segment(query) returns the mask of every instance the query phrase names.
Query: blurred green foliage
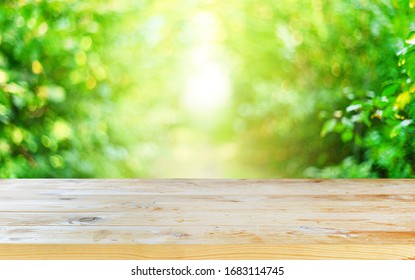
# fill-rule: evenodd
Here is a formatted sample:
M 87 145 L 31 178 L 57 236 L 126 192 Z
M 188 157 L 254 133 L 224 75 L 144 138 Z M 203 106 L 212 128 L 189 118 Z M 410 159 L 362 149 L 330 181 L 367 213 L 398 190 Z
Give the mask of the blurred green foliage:
M 234 77 L 235 93 L 234 111 L 237 118 L 233 120 L 236 141 L 240 143 L 240 160 L 245 162 L 247 173 L 254 165 L 259 168 L 250 174 L 255 177 L 259 170 L 268 170 L 265 176 L 274 177 L 414 177 L 414 131 L 412 122 L 413 70 L 412 34 L 414 18 L 413 1 L 371 1 L 357 0 L 353 1 L 295 0 L 282 5 L 278 2 L 243 1 L 240 9 L 230 11 L 224 19 L 224 25 L 229 29 L 227 43 L 236 57 L 238 68 Z
M 0 177 L 138 177 L 149 176 L 150 164 L 165 151 L 163 147 L 168 138 L 166 134 L 178 119 L 176 109 L 178 89 L 176 80 L 171 78 L 177 72 L 182 46 L 187 42 L 186 29 L 181 30 L 184 15 L 189 8 L 183 5 L 171 11 L 168 3 L 155 3 L 151 1 L 66 1 L 4 1 L 0 9 Z M 171 32 L 172 28 L 179 31 Z
M 413 95 L 414 91 L 414 80 L 415 58 L 413 53 L 415 41 L 413 39 L 414 1 L 384 1 L 380 3 L 364 6 L 359 17 L 365 16 L 367 20 L 359 32 L 364 35 L 365 40 L 359 55 L 361 60 L 354 64 L 363 68 L 356 73 L 354 66 L 352 74 L 347 76 L 348 82 L 347 86 L 343 88 L 343 98 L 339 98 L 336 105 L 336 109 L 323 125 L 321 132 L 322 137 L 333 132 L 340 136 L 343 143 L 350 146 L 350 151 L 340 165 L 317 170 L 312 168 L 308 169 L 310 175 L 322 177 L 376 177 L 403 178 L 415 176 L 414 138 L 415 132 L 413 121 L 415 115 Z M 347 58 L 353 57 L 348 53 Z
M 415 51 L 414 0 L 351 1 L 305 0 L 273 1 L 240 0 L 228 1 L 146 1 L 23 1 L 3 1 L 0 11 L 0 177 L 162 177 L 166 174 L 181 177 L 175 167 L 183 169 L 199 165 L 209 170 L 221 160 L 231 167 L 207 176 L 247 177 L 413 177 L 415 166 L 415 83 Z M 206 83 L 192 89 L 226 90 L 228 81 L 231 93 L 229 100 L 222 98 L 223 106 L 203 113 L 187 108 L 191 99 L 183 101 L 189 80 Z M 216 78 L 218 69 L 229 76 Z M 178 140 L 186 145 L 176 145 Z
M 106 83 L 107 73 L 94 44 L 96 34 L 100 32 L 102 15 L 86 4 L 80 4 L 75 1 L 59 2 L 20 2 L 10 1 L 2 4 L 0 11 L 0 36 L 1 40 L 0 55 L 0 165 L 0 177 L 79 177 L 92 176 L 94 171 L 90 156 L 99 152 L 108 142 L 106 127 L 101 121 L 108 87 Z

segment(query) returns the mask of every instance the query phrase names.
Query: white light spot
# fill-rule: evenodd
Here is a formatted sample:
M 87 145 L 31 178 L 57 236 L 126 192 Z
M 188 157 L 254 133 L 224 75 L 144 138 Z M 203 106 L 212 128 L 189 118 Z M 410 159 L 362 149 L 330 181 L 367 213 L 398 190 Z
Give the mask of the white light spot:
M 217 21 L 214 15 L 207 12 L 200 12 L 193 17 L 193 29 L 194 39 L 196 43 L 189 56 L 188 65 L 188 75 L 185 83 L 185 87 L 182 99 L 183 104 L 188 110 L 194 114 L 202 114 L 213 113 L 217 110 L 226 105 L 229 99 L 231 90 L 229 74 L 225 64 L 218 58 L 219 49 L 218 48 L 218 28 Z
M 197 69 L 195 73 L 188 78 L 186 90 L 184 96 L 184 103 L 186 107 L 192 111 L 199 112 L 210 112 L 218 109 L 225 104 L 229 98 L 230 92 L 229 78 L 219 63 L 213 62 L 208 62 L 201 65 L 200 69 Z

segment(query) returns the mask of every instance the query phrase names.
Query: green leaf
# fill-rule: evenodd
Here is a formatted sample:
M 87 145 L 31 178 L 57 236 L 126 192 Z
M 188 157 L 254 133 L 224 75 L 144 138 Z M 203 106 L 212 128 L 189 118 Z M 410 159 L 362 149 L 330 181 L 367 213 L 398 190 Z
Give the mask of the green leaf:
M 397 125 L 394 127 L 392 129 L 389 135 L 390 138 L 396 138 L 394 137 L 398 136 L 402 129 L 402 127 L 399 123 L 399 125 Z
M 387 86 L 383 89 L 382 94 L 384 96 L 390 96 L 396 93 L 397 91 L 400 87 L 399 83 L 394 83 L 392 84 L 391 84 Z
M 360 110 L 362 106 L 361 104 L 355 104 L 348 106 L 346 109 L 347 112 L 356 111 Z
M 407 119 L 405 120 L 403 120 L 400 125 L 403 127 L 405 127 L 411 124 L 412 122 L 413 124 L 413 120 Z
M 361 115 L 361 119 L 365 125 L 366 124 L 369 128 L 371 126 L 370 113 L 370 111 L 366 110 L 367 111 L 362 111 L 360 115 Z
M 337 122 L 335 119 L 328 119 L 324 124 L 321 131 L 321 137 L 325 137 L 328 133 L 332 132 L 336 126 Z
M 414 45 L 415 43 L 415 31 L 412 31 L 408 36 L 406 40 L 404 41 L 408 44 Z

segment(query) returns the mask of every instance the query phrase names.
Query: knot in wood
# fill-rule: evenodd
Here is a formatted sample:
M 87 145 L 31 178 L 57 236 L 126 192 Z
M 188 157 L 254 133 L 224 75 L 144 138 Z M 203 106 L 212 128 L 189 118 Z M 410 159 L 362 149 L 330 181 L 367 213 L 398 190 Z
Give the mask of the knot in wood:
M 191 236 L 190 234 L 178 232 L 174 232 L 176 233 L 172 233 L 171 236 L 177 238 L 186 238 Z
M 95 223 L 103 218 L 97 217 L 83 217 L 79 218 L 72 219 L 68 222 L 71 224 L 75 223 L 88 224 Z

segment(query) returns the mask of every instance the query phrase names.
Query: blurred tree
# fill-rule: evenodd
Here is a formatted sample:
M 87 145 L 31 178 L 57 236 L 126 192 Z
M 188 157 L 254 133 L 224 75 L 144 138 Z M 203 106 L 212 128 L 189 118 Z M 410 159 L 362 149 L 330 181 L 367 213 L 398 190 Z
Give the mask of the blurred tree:
M 123 1 L 66 1 L 5 1 L 0 8 L 0 177 L 140 177 L 149 175 L 151 162 L 163 152 L 162 146 L 166 146 L 168 130 L 177 122 L 176 110 L 179 90 L 177 65 L 183 63 L 179 60 L 184 44 L 188 43 L 184 16 L 191 7 L 183 5 L 173 6 L 166 3 Z
M 235 135 L 247 166 L 256 166 L 260 169 L 268 169 L 267 176 L 319 176 L 336 177 L 340 176 L 363 177 L 376 175 L 368 161 L 368 146 L 363 144 L 369 134 L 366 127 L 380 121 L 372 107 L 351 118 L 345 117 L 355 111 L 348 105 L 371 100 L 383 91 L 382 83 L 398 76 L 396 52 L 401 48 L 412 19 L 409 1 L 386 1 L 370 2 L 361 0 L 351 1 L 327 1 L 319 0 L 309 1 L 295 0 L 286 2 L 282 5 L 276 2 L 261 2 L 248 0 L 238 3 L 238 9 L 223 8 L 219 13 L 227 13 L 222 24 L 227 27 L 227 44 L 235 58 L 235 76 L 234 115 L 238 116 L 233 120 Z M 391 147 L 387 140 L 377 139 L 385 144 L 382 151 Z M 340 163 L 339 167 L 327 168 L 321 173 L 321 168 Z M 339 137 L 329 132 L 339 132 Z M 395 158 L 402 156 L 397 152 Z M 389 162 L 391 168 L 395 163 Z M 394 168 L 401 169 L 402 165 Z
M 85 3 L 49 1 L 25 2 L 10 1 L 3 4 L 0 10 L 0 36 L 1 40 L 0 51 L 0 118 L 1 123 L 0 136 L 0 176 L 5 177 L 78 177 L 91 176 L 94 171 L 89 156 L 92 152 L 97 153 L 108 140 L 102 118 L 102 106 L 105 102 L 103 96 L 105 89 L 106 71 L 100 60 L 99 54 L 95 53 L 94 39 L 101 26 L 101 15 Z
M 413 52 L 415 43 L 413 33 L 414 5 L 413 1 L 385 1 L 380 4 L 364 6 L 364 10 L 367 15 L 369 28 L 361 31 L 374 44 L 371 48 L 364 44 L 364 60 L 357 65 L 366 66 L 366 71 L 363 82 L 353 79 L 349 86 L 344 90 L 347 98 L 341 99 L 337 106 L 337 117 L 328 119 L 323 126 L 322 135 L 332 132 L 340 134 L 343 142 L 352 144 L 354 152 L 348 156 L 340 165 L 317 170 L 309 169 L 314 175 L 332 177 L 385 177 L 402 178 L 415 176 L 414 147 L 415 130 L 413 125 L 414 111 L 414 78 L 415 58 Z M 372 56 L 375 60 L 371 61 Z

